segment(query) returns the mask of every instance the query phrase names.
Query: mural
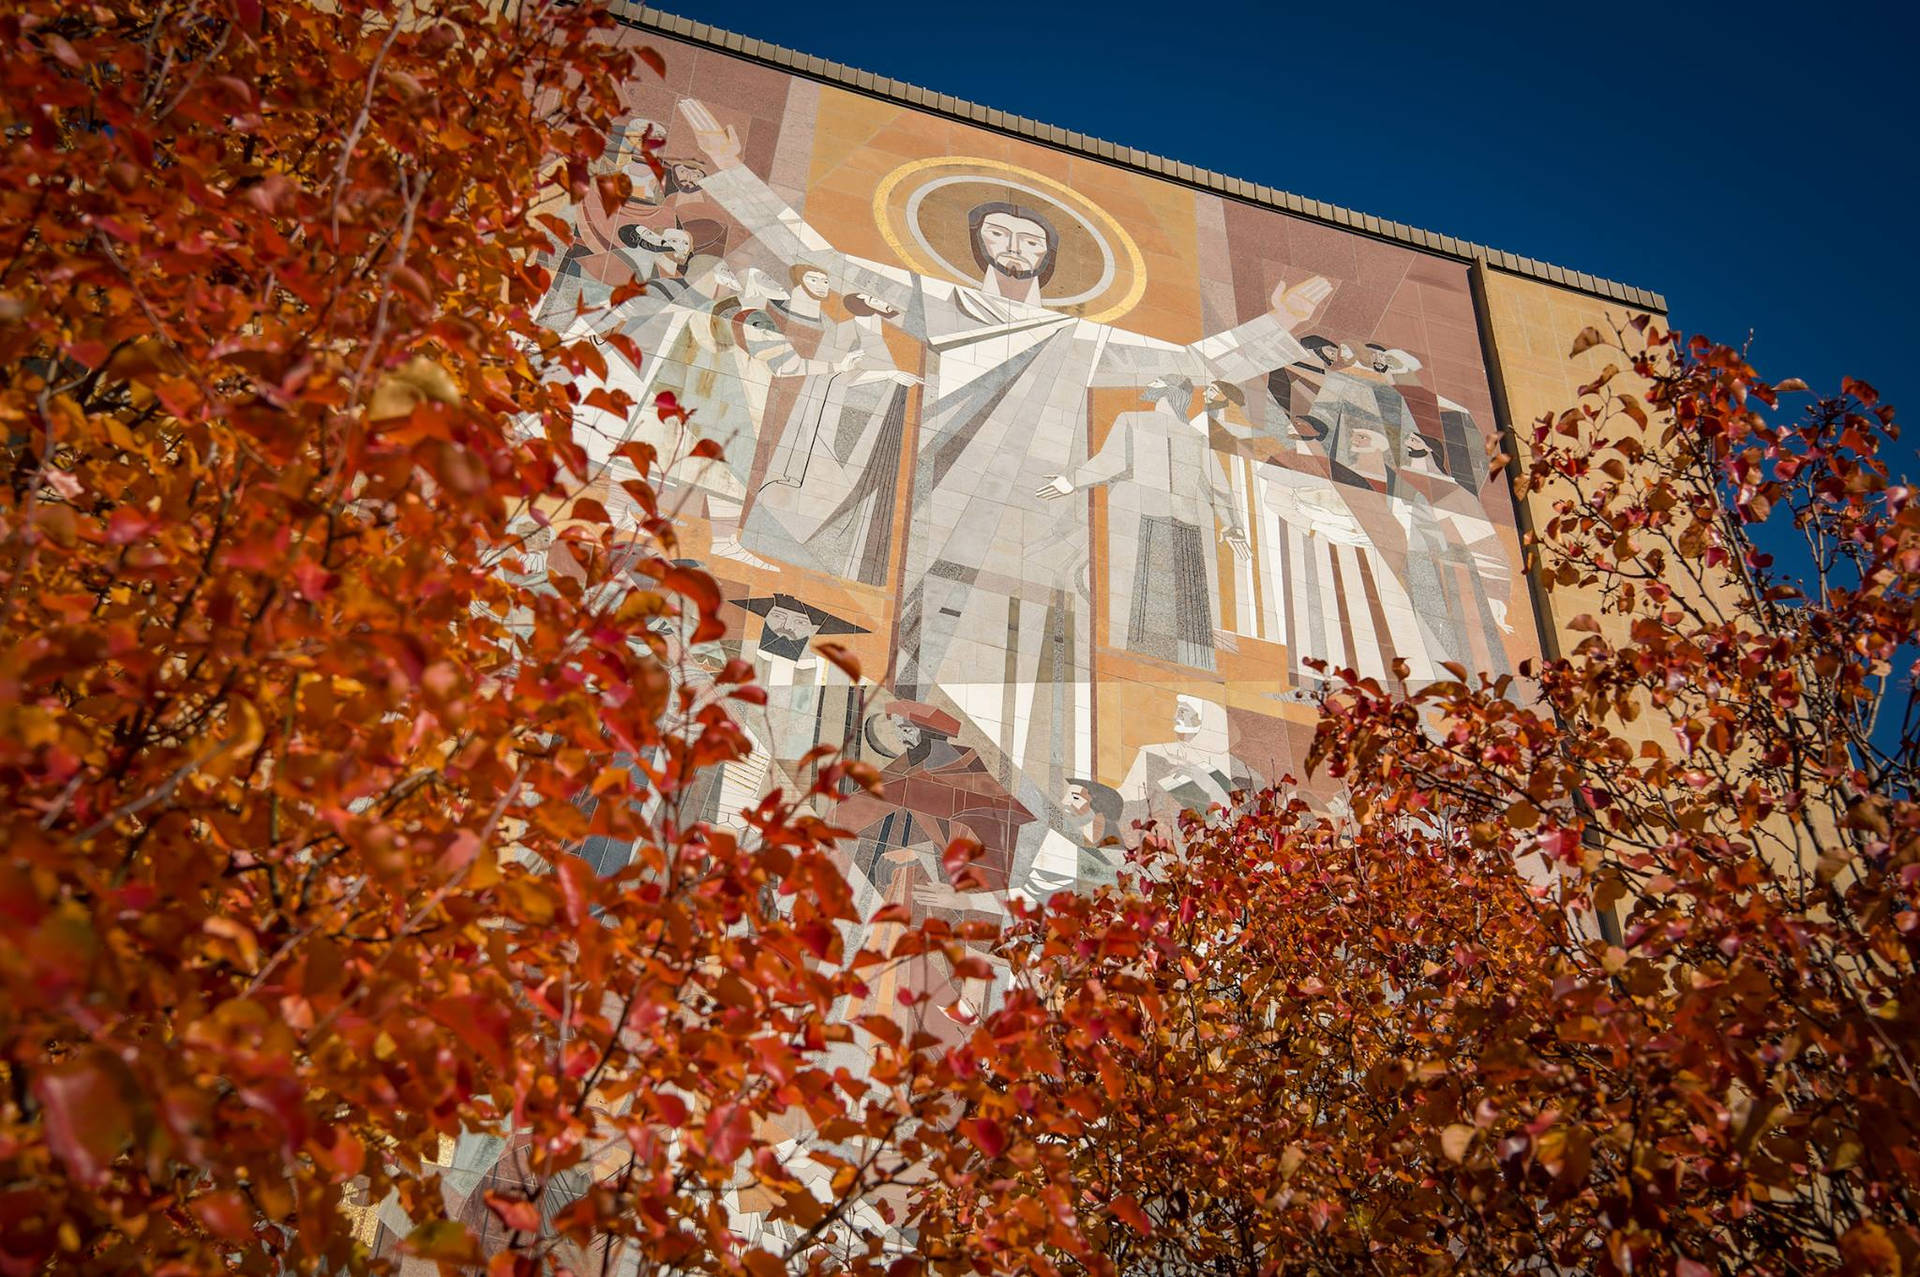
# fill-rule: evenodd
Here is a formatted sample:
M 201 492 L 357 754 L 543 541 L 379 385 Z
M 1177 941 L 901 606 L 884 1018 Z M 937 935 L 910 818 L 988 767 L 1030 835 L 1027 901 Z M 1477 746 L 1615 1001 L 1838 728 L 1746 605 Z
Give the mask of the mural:
M 1506 487 L 1486 479 L 1491 406 L 1464 266 L 693 48 L 672 46 L 667 81 L 637 84 L 603 169 L 631 174 L 635 194 L 621 207 L 581 206 L 541 317 L 575 335 L 627 334 L 647 356 L 636 366 L 607 345 L 608 381 L 646 405 L 670 390 L 692 416 L 582 408 L 575 423 L 616 520 L 629 517 L 619 445 L 637 438 L 659 450 L 665 504 L 684 516 L 686 552 L 722 581 L 732 605 L 730 636 L 693 655 L 694 677 L 737 656 L 754 664 L 771 697 L 766 708 L 733 708 L 759 752 L 713 778 L 704 815 L 739 827 L 739 809 L 784 784 L 816 741 L 844 745 L 882 770 L 886 792 L 842 804 L 848 869 L 869 907 L 887 899 L 957 917 L 999 917 L 1006 899 L 1113 881 L 1133 821 L 1224 801 L 1234 789 L 1301 773 L 1322 668 L 1428 682 L 1448 663 L 1503 673 L 1538 651 L 1518 590 L 1519 551 Z M 940 851 L 961 834 L 979 841 L 987 890 L 954 885 Z M 856 686 L 814 651 L 826 635 L 855 652 L 869 678 Z M 649 138 L 667 163 L 660 179 L 639 158 Z M 608 308 L 617 287 L 637 279 L 645 291 Z

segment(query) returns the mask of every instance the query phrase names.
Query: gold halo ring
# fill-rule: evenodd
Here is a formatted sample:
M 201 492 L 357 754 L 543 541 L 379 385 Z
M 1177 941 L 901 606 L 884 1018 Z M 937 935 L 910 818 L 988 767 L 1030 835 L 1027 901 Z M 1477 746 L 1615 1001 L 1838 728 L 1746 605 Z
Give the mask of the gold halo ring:
M 1145 293 L 1145 261 L 1135 241 L 1111 215 L 1064 184 L 1028 169 L 984 157 L 947 156 L 910 161 L 891 171 L 876 187 L 873 205 L 877 226 L 897 259 L 918 273 L 978 285 L 963 211 L 995 198 L 1038 205 L 1055 219 L 1060 238 L 1053 275 L 1043 305 L 1076 311 L 1089 322 L 1111 322 L 1133 308 Z

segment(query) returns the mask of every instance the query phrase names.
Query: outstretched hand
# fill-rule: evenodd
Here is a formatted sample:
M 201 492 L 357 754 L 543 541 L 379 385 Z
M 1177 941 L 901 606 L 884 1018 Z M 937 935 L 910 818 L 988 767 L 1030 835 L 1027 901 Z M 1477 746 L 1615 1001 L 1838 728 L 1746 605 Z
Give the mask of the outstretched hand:
M 1045 499 L 1054 499 L 1071 494 L 1074 490 L 1074 484 L 1064 474 L 1053 477 L 1045 484 L 1036 490 L 1035 496 Z
M 1332 293 L 1334 285 L 1323 277 L 1316 275 L 1291 286 L 1282 283 L 1276 287 L 1271 297 L 1271 310 L 1286 322 L 1291 329 L 1307 322 Z
M 698 101 L 688 99 L 680 102 L 679 107 L 682 116 L 692 130 L 695 142 L 718 168 L 740 164 L 743 148 L 736 130 L 731 126 L 722 126 L 710 110 Z

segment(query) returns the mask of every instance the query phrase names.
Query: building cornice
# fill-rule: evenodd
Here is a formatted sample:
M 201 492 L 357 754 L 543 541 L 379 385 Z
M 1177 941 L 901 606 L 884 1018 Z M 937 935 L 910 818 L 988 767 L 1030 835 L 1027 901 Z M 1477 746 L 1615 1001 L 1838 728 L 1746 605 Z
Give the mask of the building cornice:
M 613 0 L 611 10 L 626 25 L 725 53 L 854 92 L 922 110 L 1159 178 L 1466 263 L 1484 262 L 1487 267 L 1644 310 L 1666 314 L 1666 299 L 1657 293 L 1289 193 L 970 102 L 624 0 Z

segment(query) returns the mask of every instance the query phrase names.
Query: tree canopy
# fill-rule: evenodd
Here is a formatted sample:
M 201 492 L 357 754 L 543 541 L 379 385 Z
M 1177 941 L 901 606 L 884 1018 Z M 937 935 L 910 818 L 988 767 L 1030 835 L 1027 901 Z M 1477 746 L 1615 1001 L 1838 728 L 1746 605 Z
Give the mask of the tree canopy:
M 1144 832 L 1118 885 L 1015 909 L 1011 928 L 859 915 L 835 856 L 834 804 L 879 777 L 823 746 L 807 793 L 773 794 L 732 830 L 688 815 L 690 787 L 750 749 L 726 707 L 765 699 L 744 662 L 695 671 L 687 654 L 724 629 L 714 579 L 683 560 L 646 445 L 624 446 L 637 525 L 615 529 L 571 421 L 600 351 L 535 323 L 567 202 L 623 200 L 627 176 L 597 173 L 625 80 L 662 66 L 592 5 L 89 5 L 23 0 L 6 10 L 0 213 L 0 1077 L 0 1272 L 373 1271 L 409 1259 L 492 1272 L 1283 1273 L 1316 1271 L 1905 1272 L 1920 1263 L 1920 855 L 1913 678 L 1920 511 L 1887 466 L 1894 416 L 1862 382 L 1824 400 L 1761 379 L 1737 352 L 1630 323 L 1576 341 L 1615 360 L 1565 413 L 1524 428 L 1515 486 L 1552 510 L 1530 547 L 1540 579 L 1591 601 L 1571 651 L 1497 680 L 1463 669 L 1414 693 L 1332 670 L 1312 761 L 1346 793 L 1333 807 L 1288 782 Z M 930 955 L 1003 994 L 957 1032 L 845 1013 L 885 966 Z M 458 1211 L 435 1168 L 446 1143 L 478 1132 L 501 1141 L 500 1172 Z M 376 1255 L 366 1212 L 393 1201 L 413 1226 Z M 886 952 L 853 949 L 850 923 L 891 923 Z

